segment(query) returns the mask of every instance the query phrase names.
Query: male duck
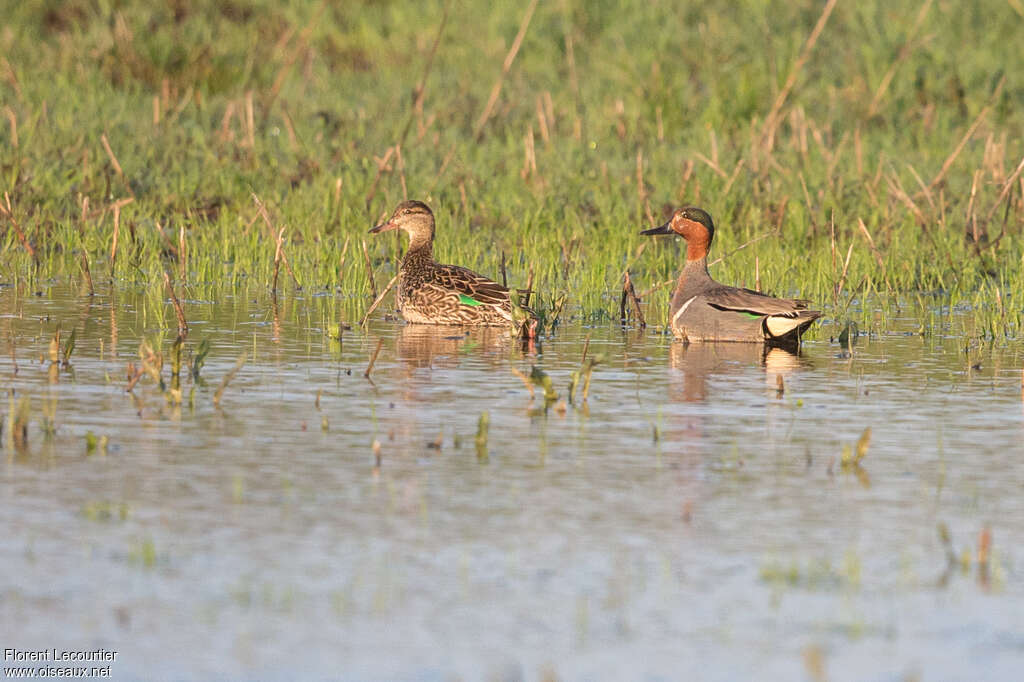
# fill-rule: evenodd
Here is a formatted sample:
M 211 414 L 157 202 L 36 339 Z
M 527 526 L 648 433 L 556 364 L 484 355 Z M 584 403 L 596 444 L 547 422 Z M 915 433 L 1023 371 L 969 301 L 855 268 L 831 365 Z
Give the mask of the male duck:
M 404 319 L 412 323 L 466 325 L 511 326 L 519 333 L 529 337 L 534 335 L 537 324 L 536 314 L 531 310 L 512 301 L 507 288 L 464 267 L 440 264 L 434 260 L 432 250 L 435 231 L 435 220 L 431 209 L 423 202 L 410 200 L 401 202 L 387 221 L 370 229 L 374 234 L 397 229 L 405 230 L 410 239 L 409 247 L 401 262 L 397 296 L 398 306 Z
M 675 289 L 670 308 L 670 326 L 674 335 L 682 341 L 726 341 L 797 345 L 803 332 L 823 313 L 808 309 L 809 301 L 798 299 L 783 299 L 771 297 L 751 290 L 723 285 L 712 279 L 707 270 L 707 257 L 714 234 L 714 226 L 711 216 L 699 207 L 685 207 L 676 211 L 667 223 L 640 233 L 647 235 L 678 234 L 687 241 L 687 259 Z

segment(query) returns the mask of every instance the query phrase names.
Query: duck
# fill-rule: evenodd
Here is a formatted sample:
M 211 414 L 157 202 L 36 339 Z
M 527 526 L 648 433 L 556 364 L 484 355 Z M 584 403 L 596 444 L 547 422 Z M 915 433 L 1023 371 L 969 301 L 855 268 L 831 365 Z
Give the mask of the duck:
M 406 322 L 420 324 L 496 326 L 512 327 L 517 334 L 531 339 L 536 333 L 538 318 L 535 312 L 518 302 L 518 294 L 513 294 L 504 286 L 465 267 L 437 263 L 434 258 L 435 216 L 427 204 L 416 199 L 400 202 L 389 219 L 368 231 L 373 234 L 402 229 L 409 236 L 409 247 L 401 261 L 397 289 L 397 301 L 400 312 Z
M 667 223 L 642 231 L 642 235 L 680 235 L 687 241 L 686 263 L 679 277 L 670 304 L 670 328 L 676 338 L 686 343 L 714 341 L 758 343 L 782 346 L 799 346 L 803 334 L 822 313 L 809 308 L 810 302 L 803 299 L 789 299 L 772 297 L 753 290 L 720 284 L 709 275 L 707 259 L 716 230 L 711 215 L 700 207 L 688 206 L 675 210 Z

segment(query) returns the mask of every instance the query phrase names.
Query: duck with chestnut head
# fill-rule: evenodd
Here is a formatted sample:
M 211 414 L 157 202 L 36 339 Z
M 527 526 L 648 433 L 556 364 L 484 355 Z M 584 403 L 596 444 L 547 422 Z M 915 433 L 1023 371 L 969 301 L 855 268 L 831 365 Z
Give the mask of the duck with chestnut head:
M 401 262 L 398 284 L 397 299 L 399 310 L 408 323 L 463 325 L 512 326 L 516 332 L 525 336 L 533 336 L 537 325 L 537 314 L 513 300 L 507 288 L 482 275 L 460 266 L 436 263 L 433 256 L 433 244 L 435 233 L 435 218 L 428 205 L 420 201 L 411 200 L 400 203 L 387 221 L 371 229 L 374 234 L 394 230 L 403 230 L 409 237 L 409 247 Z
M 646 235 L 681 235 L 687 242 L 686 263 L 679 277 L 670 305 L 670 326 L 674 336 L 683 341 L 721 341 L 763 343 L 788 346 L 799 345 L 801 336 L 822 313 L 808 308 L 811 302 L 801 299 L 776 298 L 752 290 L 724 285 L 712 280 L 707 267 L 707 259 L 715 230 L 711 216 L 704 210 L 691 206 L 676 210 L 669 221 L 660 226 L 640 232 Z

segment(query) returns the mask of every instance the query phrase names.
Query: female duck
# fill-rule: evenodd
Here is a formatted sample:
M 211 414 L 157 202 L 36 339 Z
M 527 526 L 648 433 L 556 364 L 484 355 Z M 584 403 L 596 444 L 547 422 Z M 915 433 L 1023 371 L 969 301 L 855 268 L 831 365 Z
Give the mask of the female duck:
M 400 264 L 397 299 L 400 312 L 406 321 L 413 323 L 465 325 L 511 326 L 524 335 L 532 336 L 537 324 L 536 315 L 530 310 L 513 302 L 507 288 L 481 275 L 460 266 L 439 264 L 434 259 L 432 250 L 435 231 L 435 220 L 431 209 L 423 202 L 412 200 L 401 202 L 386 222 L 371 229 L 369 233 L 378 233 L 398 229 L 404 230 L 410 238 L 409 247 Z
M 640 233 L 647 235 L 678 234 L 687 241 L 687 260 L 674 292 L 670 309 L 670 327 L 677 338 L 684 341 L 725 341 L 766 343 L 784 345 L 799 345 L 801 335 L 822 313 L 808 308 L 809 302 L 801 299 L 779 299 L 746 289 L 719 284 L 710 277 L 707 267 L 707 257 L 714 234 L 714 225 L 710 215 L 698 207 L 685 207 L 676 211 L 667 223 Z

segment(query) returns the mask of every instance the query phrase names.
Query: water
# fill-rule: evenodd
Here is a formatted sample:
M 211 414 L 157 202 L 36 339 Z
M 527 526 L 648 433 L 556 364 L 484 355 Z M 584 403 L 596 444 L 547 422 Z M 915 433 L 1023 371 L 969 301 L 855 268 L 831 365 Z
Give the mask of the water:
M 114 679 L 814 679 L 1014 679 L 1024 667 L 1024 469 L 1019 465 L 1024 434 L 1020 344 L 978 345 L 962 338 L 919 337 L 916 319 L 893 319 L 883 335 L 861 338 L 852 355 L 826 340 L 807 342 L 800 355 L 732 345 L 682 347 L 653 332 L 569 324 L 539 349 L 523 349 L 499 331 L 406 326 L 381 319 L 334 342 L 322 333 L 337 304 L 331 297 L 284 298 L 276 316 L 263 293 L 189 300 L 185 365 L 205 337 L 212 346 L 196 390 L 185 371 L 182 406 L 171 405 L 148 376 L 126 394 L 126 365 L 138 362 L 139 341 L 163 335 L 164 379 L 169 382 L 173 313 L 161 296 L 124 288 L 89 299 L 63 286 L 33 292 L 0 288 L 0 333 L 14 341 L 17 374 L 6 348 L 0 361 L 1 386 L 31 400 L 27 447 L 13 444 L 4 401 L 0 623 L 4 648 L 115 649 Z M 561 405 L 588 336 L 590 356 L 600 356 L 586 404 Z M 69 369 L 50 374 L 47 348 L 58 322 L 77 338 Z M 528 374 L 533 364 L 548 372 L 561 396 L 545 410 L 540 390 L 533 401 L 512 367 Z M 860 468 L 842 466 L 843 447 L 852 451 L 867 426 L 871 441 Z M 480 413 L 490 417 L 486 456 L 481 460 L 474 442 Z M 212 396 L 243 351 L 247 360 L 214 407 Z M 976 561 L 983 529 L 992 533 L 988 562 Z M 957 563 L 950 564 L 938 525 L 948 526 Z M 382 347 L 369 381 L 362 374 L 380 340 Z M 110 439 L 87 452 L 86 433 Z

